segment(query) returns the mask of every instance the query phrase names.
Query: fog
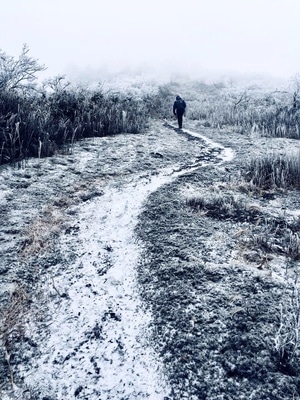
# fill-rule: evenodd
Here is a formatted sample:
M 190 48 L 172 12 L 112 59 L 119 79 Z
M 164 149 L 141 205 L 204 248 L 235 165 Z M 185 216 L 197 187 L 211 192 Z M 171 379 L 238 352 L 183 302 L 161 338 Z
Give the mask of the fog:
M 37 59 L 48 67 L 46 75 L 66 74 L 72 76 L 87 76 L 96 80 L 99 74 L 106 72 L 118 72 L 124 70 L 134 73 L 144 71 L 148 71 L 159 76 L 167 74 L 259 74 L 283 78 L 288 78 L 300 72 L 300 61 L 298 23 L 300 12 L 300 0 L 294 0 L 153 0 L 149 1 L 135 0 L 84 0 L 10 0 L 1 4 L 0 48 L 9 55 L 18 56 L 24 43 L 28 45 L 31 56 Z

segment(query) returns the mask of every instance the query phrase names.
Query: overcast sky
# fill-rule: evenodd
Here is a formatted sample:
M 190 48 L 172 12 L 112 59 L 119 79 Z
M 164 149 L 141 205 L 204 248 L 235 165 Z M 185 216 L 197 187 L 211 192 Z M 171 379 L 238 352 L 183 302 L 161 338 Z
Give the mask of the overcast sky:
M 291 77 L 300 71 L 300 0 L 54 0 L 8 0 L 2 2 L 0 10 L 0 48 L 8 54 L 16 57 L 20 52 L 24 42 L 29 46 L 31 56 L 37 59 L 48 67 L 47 73 L 51 76 L 67 72 L 72 67 L 97 69 L 103 67 L 118 69 L 129 67 L 149 66 L 164 70 L 189 74 L 198 71 L 226 71 L 244 73 L 267 73 L 281 77 Z

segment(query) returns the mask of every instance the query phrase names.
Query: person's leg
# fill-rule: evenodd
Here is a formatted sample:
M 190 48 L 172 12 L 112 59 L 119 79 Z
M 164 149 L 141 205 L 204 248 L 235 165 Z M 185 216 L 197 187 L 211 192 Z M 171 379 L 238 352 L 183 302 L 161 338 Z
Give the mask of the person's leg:
M 179 112 L 177 113 L 178 121 L 178 125 L 181 130 L 182 127 L 183 113 Z

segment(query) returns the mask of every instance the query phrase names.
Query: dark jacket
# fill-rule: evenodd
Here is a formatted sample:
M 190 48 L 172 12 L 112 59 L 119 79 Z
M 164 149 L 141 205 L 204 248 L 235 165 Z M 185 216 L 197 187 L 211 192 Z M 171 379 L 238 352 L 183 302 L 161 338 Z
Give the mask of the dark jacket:
M 174 115 L 177 115 L 177 113 L 182 114 L 184 114 L 186 106 L 186 104 L 184 100 L 179 96 L 176 96 L 176 100 L 173 105 L 173 111 Z

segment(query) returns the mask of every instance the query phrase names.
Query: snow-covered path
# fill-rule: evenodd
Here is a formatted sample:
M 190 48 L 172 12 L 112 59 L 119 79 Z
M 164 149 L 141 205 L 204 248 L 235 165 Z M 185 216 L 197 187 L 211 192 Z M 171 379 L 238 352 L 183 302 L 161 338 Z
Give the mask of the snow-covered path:
M 13 393 L 19 395 L 24 394 L 24 387 L 28 388 L 42 399 L 63 400 L 78 398 L 93 400 L 148 399 L 152 400 L 169 399 L 170 391 L 161 363 L 149 344 L 149 326 L 151 316 L 140 299 L 136 281 L 136 268 L 141 252 L 141 243 L 135 242 L 134 231 L 138 217 L 149 194 L 176 177 L 207 163 L 210 156 L 219 162 L 232 156 L 230 152 L 200 135 L 186 130 L 185 134 L 197 136 L 205 142 L 205 157 L 190 161 L 190 165 L 176 165 L 161 168 L 159 172 L 135 173 L 124 176 L 113 176 L 99 188 L 103 195 L 72 206 L 72 213 L 68 216 L 70 225 L 77 228 L 72 232 L 61 236 L 60 250 L 67 255 L 73 252 L 76 256 L 61 264 L 45 274 L 42 292 L 46 293 L 47 303 L 41 306 L 51 316 L 46 330 L 41 329 L 33 320 L 27 328 L 32 340 L 37 345 L 38 350 L 33 358 L 24 354 L 24 362 L 18 364 L 18 375 L 24 377 L 24 386 Z M 12 397 L 3 397 L 7 400 Z
M 26 383 L 31 386 L 38 386 L 44 396 L 51 393 L 51 398 L 60 399 L 86 398 L 90 400 L 97 399 L 163 399 L 168 392 L 159 362 L 146 342 L 148 325 L 150 316 L 143 307 L 136 289 L 135 268 L 139 255 L 139 246 L 134 240 L 133 231 L 142 203 L 151 192 L 155 190 L 169 178 L 163 174 L 158 176 L 125 183 L 116 187 L 109 185 L 101 197 L 80 206 L 79 231 L 75 240 L 80 243 L 82 252 L 73 265 L 59 276 L 55 278 L 55 288 L 60 293 L 67 293 L 67 298 L 57 307 L 54 302 L 52 313 L 54 318 L 50 328 L 50 337 L 42 350 L 42 354 L 26 379 Z M 67 242 L 61 245 L 68 246 Z

